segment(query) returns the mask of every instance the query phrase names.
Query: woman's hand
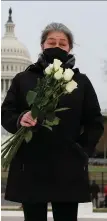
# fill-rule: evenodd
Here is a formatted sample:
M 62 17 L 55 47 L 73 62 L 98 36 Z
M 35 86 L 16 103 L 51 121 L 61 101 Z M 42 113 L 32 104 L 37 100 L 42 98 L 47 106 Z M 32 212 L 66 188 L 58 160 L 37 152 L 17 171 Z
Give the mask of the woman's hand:
M 21 126 L 29 127 L 34 126 L 37 124 L 37 119 L 33 119 L 31 115 L 31 111 L 30 111 L 26 113 L 22 116 L 22 117 L 20 122 Z

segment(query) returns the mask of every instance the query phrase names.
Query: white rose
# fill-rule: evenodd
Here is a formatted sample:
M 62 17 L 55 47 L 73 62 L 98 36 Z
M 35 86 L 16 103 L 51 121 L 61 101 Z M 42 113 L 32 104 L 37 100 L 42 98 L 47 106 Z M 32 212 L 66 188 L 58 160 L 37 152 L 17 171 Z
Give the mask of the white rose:
M 45 73 L 48 75 L 50 75 L 52 72 L 53 68 L 53 64 L 51 64 L 45 69 Z
M 60 60 L 56 59 L 54 59 L 54 64 L 53 62 L 54 69 L 55 71 L 59 70 L 60 67 L 62 63 Z
M 77 83 L 73 80 L 71 81 L 66 84 L 66 90 L 69 94 L 70 93 L 75 89 L 77 88 Z
M 61 80 L 59 79 L 63 78 L 63 73 L 62 75 L 63 71 L 63 68 L 60 67 L 58 71 L 54 74 L 54 78 L 57 80 Z
M 69 68 L 67 69 L 65 69 L 64 76 L 64 80 L 66 81 L 70 81 L 72 78 L 74 74 L 74 72 Z

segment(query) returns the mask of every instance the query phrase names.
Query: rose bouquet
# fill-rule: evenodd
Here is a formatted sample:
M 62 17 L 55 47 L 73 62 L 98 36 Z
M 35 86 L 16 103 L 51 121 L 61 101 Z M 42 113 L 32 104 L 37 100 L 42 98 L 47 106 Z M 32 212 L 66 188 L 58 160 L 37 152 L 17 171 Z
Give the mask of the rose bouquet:
M 36 87 L 32 91 L 28 91 L 26 98 L 28 104 L 31 110 L 31 114 L 33 118 L 34 119 L 38 119 L 36 120 L 42 119 L 42 121 L 41 125 L 51 130 L 53 126 L 57 126 L 61 120 L 56 116 L 56 112 L 68 110 L 66 109 L 70 109 L 66 107 L 57 109 L 57 107 L 60 97 L 64 94 L 71 93 L 76 87 L 77 89 L 77 84 L 72 78 L 74 74 L 74 72 L 70 69 L 66 69 L 64 70 L 61 66 L 62 62 L 60 60 L 54 59 L 54 62 L 47 67 L 44 72 L 44 77 L 42 78 L 38 78 L 36 83 Z M 23 141 L 29 142 L 32 138 L 33 133 L 31 128 L 26 127 L 22 126 L 18 131 L 2 144 L 2 146 L 4 146 L 1 151 L 2 165 L 5 169 L 7 169 L 11 161 L 15 155 Z

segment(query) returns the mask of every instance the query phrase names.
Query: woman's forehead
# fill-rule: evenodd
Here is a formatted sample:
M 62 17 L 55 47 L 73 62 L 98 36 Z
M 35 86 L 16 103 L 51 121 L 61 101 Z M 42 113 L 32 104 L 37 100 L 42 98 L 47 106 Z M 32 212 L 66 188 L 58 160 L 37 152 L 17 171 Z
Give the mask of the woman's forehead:
M 47 39 L 51 40 L 60 39 L 64 41 L 68 40 L 67 36 L 62 32 L 59 32 L 55 31 L 50 33 L 49 33 L 47 37 Z

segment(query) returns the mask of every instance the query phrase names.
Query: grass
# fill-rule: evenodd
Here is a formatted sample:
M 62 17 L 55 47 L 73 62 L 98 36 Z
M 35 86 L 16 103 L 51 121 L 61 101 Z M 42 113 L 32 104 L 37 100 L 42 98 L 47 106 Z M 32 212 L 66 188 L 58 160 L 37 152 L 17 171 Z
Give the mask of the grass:
M 22 207 L 19 206 L 15 207 L 17 206 L 11 207 L 4 207 L 6 206 L 2 207 L 1 205 L 1 210 L 4 211 L 23 211 Z M 52 210 L 53 209 L 49 207 L 48 210 L 48 212 L 51 212 Z
M 107 213 L 107 208 L 97 208 L 93 209 L 93 213 L 94 212 L 103 213 L 101 212 Z
M 14 207 L 4 207 L 4 209 L 1 205 L 1 210 L 6 211 L 23 211 L 23 210 L 20 206 Z M 107 208 L 95 208 L 94 207 L 93 212 L 100 213 L 107 213 Z M 51 212 L 52 210 L 52 209 L 50 206 L 48 209 L 48 212 Z
M 107 172 L 107 166 L 93 166 L 89 165 L 88 169 L 89 167 L 89 172 Z

